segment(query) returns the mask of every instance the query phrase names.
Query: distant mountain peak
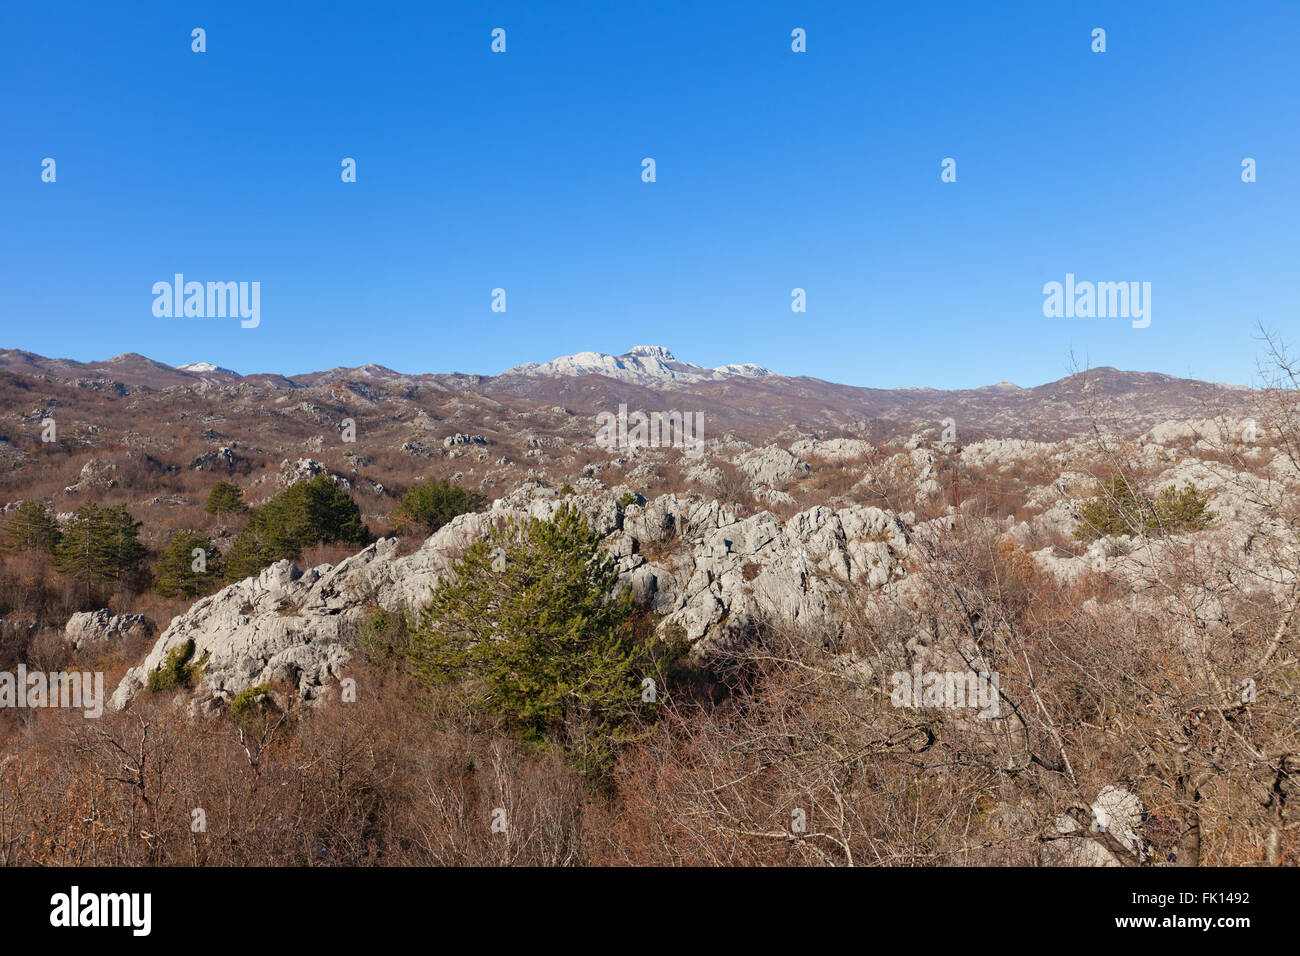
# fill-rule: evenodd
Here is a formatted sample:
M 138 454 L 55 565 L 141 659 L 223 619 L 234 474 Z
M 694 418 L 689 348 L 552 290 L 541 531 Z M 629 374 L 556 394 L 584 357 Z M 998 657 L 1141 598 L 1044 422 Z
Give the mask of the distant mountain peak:
M 722 380 L 732 378 L 761 378 L 775 375 L 770 370 L 751 363 L 731 364 L 710 368 L 678 360 L 670 350 L 660 345 L 637 345 L 620 355 L 586 351 L 559 357 L 543 364 L 527 363 L 507 370 L 503 375 L 539 378 L 561 376 L 599 375 L 618 380 L 644 385 L 658 385 Z
M 631 348 L 624 354 L 628 356 L 657 358 L 663 361 L 677 361 L 672 352 L 663 346 L 655 345 L 639 345 Z
M 236 375 L 239 374 L 230 369 L 218 366 L 212 363 L 206 362 L 197 362 L 183 365 L 177 366 L 178 370 L 199 374 L 221 374 Z

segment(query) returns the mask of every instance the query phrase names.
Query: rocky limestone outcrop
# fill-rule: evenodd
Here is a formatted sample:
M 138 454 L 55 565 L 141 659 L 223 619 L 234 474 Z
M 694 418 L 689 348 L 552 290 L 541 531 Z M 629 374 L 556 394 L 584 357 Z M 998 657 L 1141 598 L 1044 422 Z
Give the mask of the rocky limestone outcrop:
M 829 462 L 849 462 L 865 460 L 873 453 L 873 446 L 865 440 L 848 438 L 836 438 L 824 440 L 813 437 L 808 437 L 796 441 L 790 445 L 789 451 L 800 458 L 817 457 Z
M 1006 466 L 1024 462 L 1040 456 L 1049 456 L 1057 450 L 1057 445 L 1019 439 L 990 439 L 964 446 L 959 453 L 964 464 L 977 467 Z
M 806 476 L 811 470 L 809 464 L 790 452 L 775 445 L 770 445 L 744 455 L 735 464 L 757 485 L 764 485 L 778 488 L 796 478 Z
M 201 600 L 173 620 L 142 663 L 128 671 L 113 695 L 112 707 L 126 707 L 175 648 L 194 640 L 194 660 L 206 660 L 197 698 L 226 700 L 251 686 L 272 681 L 290 682 L 305 701 L 319 698 L 342 675 L 351 655 L 350 641 L 363 615 L 375 607 L 409 610 L 423 605 L 466 548 L 487 536 L 493 524 L 514 517 L 550 518 L 564 502 L 581 510 L 618 564 L 622 582 L 665 618 L 660 626 L 678 626 L 698 654 L 705 655 L 741 634 L 759 618 L 832 623 L 849 589 L 880 590 L 903 577 L 909 530 L 900 518 L 874 507 L 812 508 L 783 521 L 767 512 L 740 519 L 716 501 L 671 493 L 649 501 L 622 487 L 561 498 L 554 490 L 529 484 L 494 502 L 491 510 L 458 517 L 426 540 L 416 552 L 399 558 L 395 539 L 382 539 L 336 565 L 301 570 L 285 560 Z
M 490 514 L 461 515 L 428 539 L 416 553 L 398 558 L 396 539 L 382 539 L 337 564 L 302 570 L 286 559 L 198 601 L 171 622 L 143 662 L 128 671 L 114 693 L 111 705 L 120 709 L 145 687 L 149 674 L 160 668 L 170 651 L 193 639 L 195 660 L 207 658 L 198 696 L 226 699 L 251 686 L 276 680 L 293 682 L 304 700 L 315 699 L 327 684 L 338 677 L 351 655 L 349 641 L 361 617 L 374 607 L 405 609 L 423 605 L 439 577 L 447 574 L 458 555 L 474 541 L 484 537 L 494 516 Z
M 222 446 L 217 449 L 198 456 L 190 463 L 190 469 L 198 471 L 219 472 L 227 474 L 231 474 L 245 459 L 228 446 Z
M 313 459 L 307 458 L 300 458 L 291 462 L 287 459 L 282 461 L 277 476 L 277 481 L 280 486 L 285 488 L 303 481 L 309 480 L 323 474 L 328 476 L 336 485 L 345 490 L 350 490 L 351 482 L 347 479 L 332 472 L 323 464 Z
M 82 468 L 75 483 L 64 488 L 64 494 L 75 494 L 85 491 L 104 490 L 116 487 L 116 467 L 112 462 L 97 458 L 91 458 Z
M 1139 445 L 1153 444 L 1170 445 L 1182 442 L 1205 442 L 1221 445 L 1243 440 L 1254 442 L 1265 430 L 1248 420 L 1227 417 L 1222 419 L 1210 418 L 1195 420 L 1171 420 L 1159 423 L 1137 439 Z M 1210 447 L 1210 444 L 1199 446 L 1203 449 Z
M 1060 834 L 1079 834 L 1078 838 L 1062 839 L 1049 846 L 1053 862 L 1063 865 L 1099 867 L 1118 867 L 1123 865 L 1116 856 L 1116 851 L 1127 852 L 1140 861 L 1147 858 L 1147 849 L 1140 835 L 1146 810 L 1141 800 L 1136 794 L 1122 787 L 1107 784 L 1100 791 L 1091 808 L 1091 819 L 1084 827 L 1068 815 L 1060 815 L 1054 823 Z M 1119 844 L 1113 851 L 1104 840 L 1081 837 L 1083 832 L 1108 835 Z
M 663 618 L 662 626 L 679 628 L 697 654 L 708 656 L 765 619 L 845 627 L 844 603 L 851 596 L 871 603 L 909 600 L 909 562 L 917 536 L 948 531 L 959 516 L 950 506 L 945 514 L 917 524 L 915 516 L 837 501 L 801 510 L 785 519 L 766 511 L 741 518 L 725 503 L 694 493 L 665 494 L 648 501 L 626 485 L 606 489 L 596 477 L 572 478 L 578 492 L 562 497 L 552 488 L 529 481 L 495 501 L 490 511 L 458 517 L 409 555 L 398 557 L 394 542 L 382 540 L 337 565 L 301 570 L 285 562 L 198 602 L 172 622 L 146 660 L 125 677 L 114 699 L 126 705 L 173 648 L 193 637 L 197 656 L 208 655 L 202 692 L 221 699 L 271 677 L 293 680 L 304 698 L 315 699 L 347 665 L 351 636 L 363 615 L 375 607 L 406 609 L 422 606 L 465 548 L 486 536 L 492 523 L 523 515 L 547 519 L 566 501 L 583 511 L 618 564 L 622 581 Z M 921 442 L 872 465 L 872 471 L 914 490 L 920 500 L 936 489 L 938 470 L 958 454 L 965 463 L 996 467 L 1019 460 L 1053 468 L 1056 478 L 1026 488 L 1027 517 L 965 515 L 1027 550 L 1041 568 L 1068 579 L 1099 572 L 1154 600 L 1153 580 L 1168 560 L 1168 542 L 1112 535 L 1083 547 L 1060 547 L 1077 525 L 1080 505 L 1096 489 L 1096 458 L 1082 442 L 1042 443 L 997 439 L 948 450 Z M 1209 526 L 1175 542 L 1180 547 L 1195 546 L 1211 568 L 1226 555 L 1259 587 L 1282 596 L 1293 582 L 1267 544 L 1288 539 L 1268 504 L 1278 479 L 1261 466 L 1256 473 L 1230 472 L 1214 460 L 1194 457 L 1195 449 L 1160 445 L 1146 436 L 1144 448 L 1156 451 L 1144 483 L 1151 491 L 1193 483 L 1205 492 L 1218 518 Z M 771 444 L 759 449 L 726 438 L 718 443 L 755 484 L 762 498 L 785 509 L 795 508 L 804 492 L 791 482 L 810 468 L 800 455 Z M 867 452 L 869 447 L 796 436 L 791 447 L 822 461 Z M 1187 625 L 1213 629 L 1213 601 L 1204 601 L 1207 618 Z M 303 458 L 291 470 L 303 478 L 319 471 Z M 694 461 L 682 474 L 703 479 L 708 465 Z M 1159 436 L 1185 442 L 1184 431 L 1168 427 Z M 639 475 L 631 457 L 610 462 Z
M 104 648 L 130 637 L 146 637 L 152 634 L 154 629 L 150 621 L 141 614 L 126 614 L 114 616 L 105 608 L 90 612 L 79 612 L 72 615 L 65 626 L 65 640 L 75 651 Z

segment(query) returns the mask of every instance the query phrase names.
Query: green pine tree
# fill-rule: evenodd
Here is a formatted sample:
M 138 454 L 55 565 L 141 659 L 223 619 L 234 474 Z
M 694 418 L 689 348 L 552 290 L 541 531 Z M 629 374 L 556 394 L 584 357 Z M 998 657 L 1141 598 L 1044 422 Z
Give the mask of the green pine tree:
M 115 590 L 136 584 L 147 550 L 138 540 L 139 522 L 135 521 L 122 504 L 100 508 L 91 502 L 80 508 L 63 532 L 55 553 L 58 566 L 85 588 L 86 600 L 91 602 L 97 586 Z
M 246 511 L 247 507 L 242 498 L 242 492 L 238 486 L 231 482 L 225 481 L 218 481 L 210 493 L 206 506 L 206 511 L 211 514 L 234 514 Z
M 414 485 L 404 493 L 393 512 L 394 523 L 400 526 L 406 526 L 423 533 L 433 533 L 458 515 L 481 510 L 486 503 L 486 497 L 472 490 L 467 489 L 444 479 L 432 479 Z
M 33 500 L 24 500 L 5 523 L 3 537 L 3 549 L 10 551 L 40 551 L 48 554 L 53 553 L 61 536 L 58 526 L 43 503 Z
M 211 591 L 221 581 L 221 555 L 206 534 L 193 531 L 180 531 L 173 536 L 164 549 L 155 567 L 156 581 L 154 587 L 159 594 L 169 597 L 178 596 L 196 597 Z
M 226 558 L 226 572 L 228 580 L 238 580 L 255 574 L 276 561 L 297 557 L 303 548 L 322 541 L 360 544 L 368 540 L 369 534 L 355 502 L 326 475 L 318 475 L 313 479 L 290 486 L 253 512 L 247 525 L 236 537 Z
M 1166 488 L 1154 499 L 1142 492 L 1132 480 L 1122 474 L 1116 474 L 1097 486 L 1094 496 L 1081 506 L 1079 525 L 1073 534 L 1078 540 L 1089 541 L 1112 535 L 1148 535 L 1171 534 L 1200 529 L 1209 525 L 1217 515 L 1208 509 L 1208 497 L 1191 484 L 1180 489 Z
M 618 568 L 580 512 L 564 504 L 549 522 L 532 518 L 510 522 L 470 548 L 454 567 L 455 581 L 435 590 L 411 639 L 412 671 L 427 688 L 457 684 L 475 704 L 501 716 L 526 741 L 566 740 L 571 758 L 586 771 L 600 771 L 634 716 L 643 710 L 640 677 L 649 660 L 650 646 L 635 634 L 632 595 L 625 589 L 617 593 Z

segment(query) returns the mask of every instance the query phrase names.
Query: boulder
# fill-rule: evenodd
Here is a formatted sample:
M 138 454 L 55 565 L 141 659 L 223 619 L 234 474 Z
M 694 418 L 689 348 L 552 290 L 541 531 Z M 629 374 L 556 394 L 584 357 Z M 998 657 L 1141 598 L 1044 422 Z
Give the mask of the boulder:
M 350 490 L 351 484 L 347 479 L 333 473 L 321 463 L 313 459 L 307 458 L 299 458 L 292 462 L 286 459 L 281 463 L 277 477 L 278 483 L 283 487 L 288 487 L 303 481 L 309 480 L 323 474 L 328 476 L 337 485 L 344 490 Z
M 756 484 L 777 487 L 785 484 L 797 477 L 802 477 L 810 473 L 811 469 L 808 463 L 790 452 L 775 445 L 770 445 L 744 455 L 735 464 Z
M 116 467 L 112 462 L 97 458 L 92 458 L 83 466 L 76 482 L 64 488 L 64 494 L 75 494 L 83 491 L 94 490 L 104 490 L 116 487 Z
M 231 474 L 244 459 L 228 446 L 222 446 L 215 450 L 207 452 L 195 458 L 190 465 L 191 470 Z
M 114 616 L 105 608 L 90 612 L 79 612 L 72 615 L 65 626 L 65 640 L 75 650 L 100 649 L 119 642 L 128 637 L 146 637 L 152 635 L 154 628 L 150 621 L 141 614 L 126 614 Z
M 1123 787 L 1108 785 L 1102 788 L 1091 806 L 1091 821 L 1087 827 L 1082 827 L 1071 817 L 1063 814 L 1056 818 L 1055 827 L 1060 834 L 1081 834 L 1078 838 L 1054 841 L 1051 862 L 1072 866 L 1115 867 L 1123 865 L 1109 846 L 1104 841 L 1082 837 L 1081 832 L 1106 833 L 1141 861 L 1147 857 L 1147 849 L 1140 835 L 1146 808 L 1138 796 Z

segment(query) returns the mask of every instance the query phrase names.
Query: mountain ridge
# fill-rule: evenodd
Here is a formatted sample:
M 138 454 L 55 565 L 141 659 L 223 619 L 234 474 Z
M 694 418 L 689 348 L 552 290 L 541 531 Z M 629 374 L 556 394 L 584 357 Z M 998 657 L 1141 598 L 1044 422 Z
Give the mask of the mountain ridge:
M 574 362 L 554 361 L 492 376 L 461 373 L 404 374 L 374 363 L 291 376 L 268 373 L 240 374 L 205 362 L 175 368 L 132 352 L 88 364 L 16 350 L 0 350 L 0 376 L 62 380 L 86 387 L 123 391 L 220 390 L 269 404 L 289 395 L 348 395 L 367 403 L 386 396 L 400 403 L 424 393 L 451 404 L 468 401 L 489 406 L 520 402 L 592 416 L 625 405 L 630 409 L 677 409 L 707 413 L 713 435 L 740 429 L 769 434 L 788 429 L 859 435 L 940 427 L 950 419 L 962 433 L 1052 439 L 1085 432 L 1099 402 L 1122 431 L 1136 434 L 1165 420 L 1203 416 L 1210 405 L 1243 409 L 1254 391 L 1152 372 L 1123 371 L 1104 365 L 1037 386 L 1021 387 L 1006 382 L 966 389 L 882 388 L 838 384 L 807 376 L 785 376 L 753 365 L 762 374 L 729 374 L 730 365 L 711 369 L 680 361 L 663 346 L 638 346 L 619 357 L 598 353 L 576 353 L 590 358 Z M 620 364 L 607 369 L 606 359 Z
M 49 357 L 25 350 L 0 348 L 0 369 L 51 374 L 59 378 L 102 377 L 130 385 L 165 385 L 215 376 L 239 380 L 262 381 L 275 380 L 297 386 L 350 379 L 415 382 L 453 380 L 478 384 L 522 376 L 537 378 L 546 377 L 540 370 L 552 369 L 548 374 L 578 377 L 597 374 L 620 381 L 620 377 L 600 371 L 597 366 L 553 368 L 565 360 L 585 356 L 617 359 L 652 357 L 694 370 L 720 374 L 694 379 L 683 375 L 665 375 L 650 382 L 637 378 L 621 378 L 639 384 L 668 384 L 674 382 L 723 381 L 729 378 L 768 379 L 790 382 L 819 383 L 840 388 L 903 393 L 954 393 L 988 391 L 1029 392 L 1070 380 L 1075 373 L 1035 386 L 1020 386 L 1008 381 L 963 388 L 945 388 L 930 386 L 869 386 L 842 384 L 808 375 L 784 375 L 753 363 L 729 363 L 712 368 L 678 360 L 671 351 L 661 346 L 635 346 L 619 356 L 587 350 L 541 363 L 524 363 L 497 374 L 454 372 L 403 373 L 374 362 L 295 374 L 263 371 L 245 373 L 204 361 L 172 366 L 131 351 L 103 360 L 82 362 L 74 359 Z M 1191 382 L 1229 390 L 1250 390 L 1250 386 L 1180 377 L 1158 372 L 1118 369 L 1113 366 L 1098 366 L 1085 370 L 1085 374 L 1165 379 L 1170 382 Z M 167 381 L 141 381 L 145 373 L 157 374 Z

